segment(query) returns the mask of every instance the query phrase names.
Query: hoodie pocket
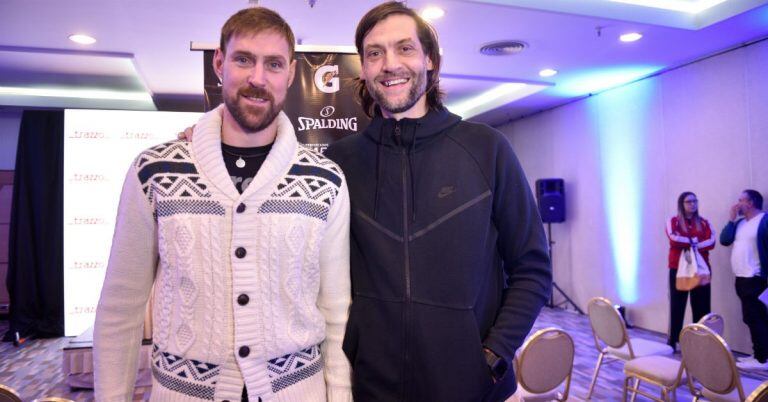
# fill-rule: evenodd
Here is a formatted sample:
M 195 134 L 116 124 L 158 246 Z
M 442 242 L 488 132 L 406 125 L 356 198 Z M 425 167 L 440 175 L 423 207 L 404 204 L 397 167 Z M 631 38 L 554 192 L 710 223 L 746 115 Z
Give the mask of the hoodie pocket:
M 414 304 L 412 348 L 413 352 L 412 369 L 416 379 L 416 394 L 428 399 L 423 400 L 458 401 L 479 401 L 490 389 L 493 383 L 490 371 L 485 361 L 480 333 L 473 312 L 469 310 L 450 309 L 432 306 Z

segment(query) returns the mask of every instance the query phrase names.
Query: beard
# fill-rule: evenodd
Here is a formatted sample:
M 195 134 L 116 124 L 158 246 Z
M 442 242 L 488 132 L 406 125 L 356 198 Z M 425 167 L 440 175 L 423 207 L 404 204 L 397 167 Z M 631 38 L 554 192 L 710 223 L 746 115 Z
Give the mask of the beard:
M 262 88 L 249 86 L 249 87 L 238 89 L 234 94 L 228 91 L 223 92 L 224 103 L 232 117 L 244 132 L 249 133 L 260 132 L 271 124 L 282 110 L 284 105 L 284 101 L 278 104 L 275 104 L 274 96 L 267 90 Z M 266 107 L 262 108 L 244 104 L 242 97 L 253 97 L 265 99 L 267 102 Z
M 405 112 L 412 108 L 426 92 L 427 70 L 425 69 L 417 73 L 409 69 L 405 69 L 410 77 L 405 76 L 402 74 L 383 74 L 373 80 L 366 80 L 366 87 L 374 100 L 382 110 L 392 114 Z M 406 98 L 400 101 L 392 100 L 388 99 L 385 93 L 377 86 L 377 82 L 384 80 L 394 78 L 410 78 L 408 82 L 410 85 Z

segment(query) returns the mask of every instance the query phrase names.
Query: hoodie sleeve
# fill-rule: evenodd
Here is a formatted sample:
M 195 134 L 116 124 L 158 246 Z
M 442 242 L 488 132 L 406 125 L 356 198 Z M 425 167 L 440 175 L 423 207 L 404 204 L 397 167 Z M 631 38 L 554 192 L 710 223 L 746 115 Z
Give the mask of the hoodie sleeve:
M 484 341 L 484 346 L 511 364 L 516 350 L 520 347 L 550 294 L 552 279 L 552 275 L 547 242 L 538 209 L 523 171 L 507 140 L 499 133 L 496 141 L 494 177 L 491 183 L 493 194 L 493 221 L 499 233 L 498 245 L 507 279 L 507 288 L 503 295 L 502 304 L 495 322 Z

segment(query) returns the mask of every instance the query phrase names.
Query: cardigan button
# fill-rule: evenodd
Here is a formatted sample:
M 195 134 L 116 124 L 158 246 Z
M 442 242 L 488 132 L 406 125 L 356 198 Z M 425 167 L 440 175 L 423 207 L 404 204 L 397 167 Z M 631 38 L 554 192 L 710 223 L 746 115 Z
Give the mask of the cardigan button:
M 246 294 L 240 294 L 237 299 L 237 303 L 242 306 L 244 306 L 249 303 L 249 296 Z
M 246 209 L 246 205 L 243 203 L 241 203 L 237 206 L 236 211 L 238 213 L 243 213 Z
M 238 247 L 235 251 L 235 254 L 237 258 L 244 258 L 246 255 L 246 249 L 242 247 Z
M 238 353 L 241 358 L 246 358 L 250 353 L 250 348 L 247 346 L 241 346 L 239 349 Z

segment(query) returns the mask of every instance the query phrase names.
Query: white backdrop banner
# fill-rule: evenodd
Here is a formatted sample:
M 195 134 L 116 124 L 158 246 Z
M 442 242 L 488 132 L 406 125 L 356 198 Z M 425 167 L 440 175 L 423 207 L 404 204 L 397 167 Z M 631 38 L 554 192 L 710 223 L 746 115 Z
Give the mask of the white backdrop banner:
M 76 336 L 88 329 L 93 323 L 108 260 L 119 199 L 125 175 L 132 161 L 142 150 L 161 143 L 175 139 L 176 133 L 196 122 L 202 113 L 151 112 L 91 110 L 65 110 L 64 173 L 64 282 L 65 336 Z

